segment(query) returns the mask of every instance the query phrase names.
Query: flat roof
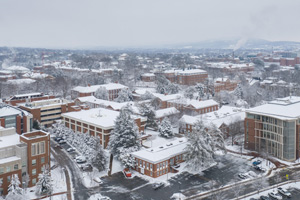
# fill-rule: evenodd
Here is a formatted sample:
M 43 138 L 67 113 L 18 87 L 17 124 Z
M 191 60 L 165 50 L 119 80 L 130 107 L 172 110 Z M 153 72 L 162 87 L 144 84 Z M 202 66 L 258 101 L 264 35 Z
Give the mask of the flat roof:
M 2 117 L 6 116 L 19 115 L 22 113 L 21 111 L 17 109 L 7 105 L 3 104 L 2 108 L 0 104 L 0 116 Z
M 107 88 L 105 89 L 108 90 L 114 90 L 128 88 L 127 86 L 121 84 L 115 83 L 108 83 L 110 84 L 96 85 L 88 86 L 84 87 L 82 86 L 78 86 L 74 88 L 73 87 L 73 91 L 77 91 L 81 93 L 92 93 L 94 92 L 101 87 Z
M 16 156 L 10 156 L 12 157 L 8 157 L 6 158 L 0 159 L 0 164 L 3 164 L 12 162 L 17 161 L 22 159 Z
M 157 163 L 170 159 L 170 158 L 185 152 L 185 149 L 188 144 L 188 143 L 187 139 L 183 137 L 184 138 L 177 138 L 177 139 L 164 144 L 154 148 L 144 149 L 136 152 L 130 153 L 135 157 L 151 163 Z
M 21 143 L 20 140 L 20 136 L 16 133 L 14 134 L 5 136 L 1 136 L 0 139 L 0 148 L 3 148 L 16 145 Z
M 284 120 L 295 119 L 300 118 L 300 97 L 293 97 L 295 96 L 291 97 L 280 98 L 274 101 L 271 101 L 270 103 L 259 106 L 246 110 L 246 112 L 254 114 L 264 115 L 268 116 L 272 116 L 272 117 Z

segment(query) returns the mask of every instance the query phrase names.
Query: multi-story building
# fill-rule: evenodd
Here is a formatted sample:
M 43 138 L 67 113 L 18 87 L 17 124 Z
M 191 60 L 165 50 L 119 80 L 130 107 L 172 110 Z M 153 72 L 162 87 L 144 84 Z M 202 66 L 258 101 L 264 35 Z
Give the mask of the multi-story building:
M 110 133 L 114 129 L 115 123 L 116 118 L 119 116 L 119 112 L 107 109 L 101 108 L 94 108 L 94 109 L 78 111 L 79 112 L 71 112 L 62 114 L 62 119 L 65 126 L 73 130 L 78 132 L 87 133 L 91 135 L 100 137 L 100 142 L 104 148 L 106 148 L 109 140 Z M 132 117 L 135 121 L 139 129 L 139 132 L 144 132 L 145 124 L 147 119 L 140 116 L 132 115 Z
M 219 78 L 215 80 L 214 87 L 214 92 L 218 93 L 219 92 L 227 90 L 225 91 L 231 91 L 235 90 L 236 86 L 237 88 L 238 83 L 235 81 L 231 81 L 230 79 L 226 78 Z
M 113 100 L 118 97 L 118 93 L 123 89 L 128 89 L 128 87 L 121 84 L 115 83 L 108 83 L 110 84 L 96 85 L 90 85 L 86 87 L 80 86 L 78 86 L 71 90 L 71 95 L 72 99 L 75 99 L 79 97 L 91 96 L 94 95 L 98 88 L 99 89 L 101 87 L 105 88 L 107 91 L 109 95 L 109 100 Z
M 281 98 L 266 104 L 253 108 L 246 110 L 245 127 L 245 148 L 256 151 L 266 153 L 273 156 L 283 160 L 289 161 L 293 161 L 299 157 L 300 140 L 299 136 L 300 130 L 300 97 L 290 96 L 292 97 Z
M 54 123 L 55 120 L 60 120 L 61 118 L 61 114 L 67 112 L 72 111 L 71 105 L 72 106 L 76 105 L 75 104 L 75 103 L 64 99 L 54 98 L 56 99 L 43 100 L 26 103 L 18 104 L 20 108 L 32 114 L 33 115 L 33 119 L 38 121 L 43 125 L 48 126 Z
M 8 191 L 7 190 L 11 180 L 13 174 L 17 174 L 22 184 L 22 176 L 28 174 L 30 179 L 28 185 L 30 187 L 34 186 L 38 180 L 38 176 L 42 171 L 43 166 L 48 165 L 50 166 L 50 137 L 48 133 L 41 131 L 37 131 L 24 134 L 20 136 L 15 132 L 15 128 L 6 128 L 0 127 L 0 179 L 2 183 L 0 190 L 0 193 L 5 195 Z
M 170 172 L 173 173 L 178 171 L 172 167 L 179 163 L 184 162 L 184 154 L 186 153 L 185 149 L 188 143 L 186 138 L 178 138 L 170 142 L 165 144 L 158 147 L 146 149 L 131 153 L 131 154 L 135 160 L 136 165 L 133 169 L 141 173 L 154 178 L 164 175 Z
M 23 94 L 11 96 L 9 99 L 5 100 L 5 103 L 15 106 L 20 103 L 30 102 L 43 100 L 52 99 L 56 97 L 54 96 L 45 95 L 42 93 L 31 93 L 29 94 Z
M 167 101 L 167 108 L 174 107 L 180 111 L 185 113 L 188 114 L 193 115 L 204 114 L 210 112 L 212 112 L 218 110 L 219 104 L 215 101 L 211 99 L 209 100 L 200 101 L 198 100 L 190 100 L 185 98 L 181 98 L 179 99 L 171 100 Z
M 179 70 L 175 69 L 173 70 L 167 70 L 162 72 L 158 72 L 154 73 L 157 75 L 162 75 L 166 77 L 169 81 L 177 83 L 181 85 L 195 85 L 198 83 L 204 83 L 207 79 L 208 77 L 208 73 L 206 71 L 199 69 L 189 69 Z
M 23 110 L 19 108 L 5 104 L 0 104 L 0 126 L 7 128 L 13 127 L 15 128 L 17 133 L 20 134 L 31 131 L 32 129 L 32 115 L 26 111 Z

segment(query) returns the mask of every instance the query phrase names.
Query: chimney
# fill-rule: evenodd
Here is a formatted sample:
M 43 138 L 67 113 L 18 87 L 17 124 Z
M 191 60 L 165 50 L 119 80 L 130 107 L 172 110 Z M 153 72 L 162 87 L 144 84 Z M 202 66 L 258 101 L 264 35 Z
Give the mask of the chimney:
M 92 85 L 88 84 L 88 88 L 89 87 Z

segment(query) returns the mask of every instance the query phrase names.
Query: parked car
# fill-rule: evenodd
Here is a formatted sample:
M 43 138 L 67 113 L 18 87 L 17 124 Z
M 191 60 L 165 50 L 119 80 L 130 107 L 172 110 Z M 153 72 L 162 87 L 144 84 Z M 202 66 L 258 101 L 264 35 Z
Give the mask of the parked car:
M 278 190 L 279 193 L 285 196 L 290 197 L 292 196 L 290 192 L 287 190 L 283 188 L 279 187 Z
M 67 152 L 75 152 L 75 149 L 73 148 L 69 148 L 68 147 Z
M 77 158 L 75 159 L 77 163 L 81 164 L 79 163 L 85 163 L 86 162 L 86 158 L 83 156 L 77 156 L 79 157 L 75 157 Z
M 93 169 L 92 165 L 90 164 L 86 164 L 82 166 L 81 165 L 81 169 L 84 171 L 92 171 Z
M 123 173 L 126 178 L 131 178 L 132 176 L 131 171 L 129 169 L 125 169 L 124 168 Z
M 259 200 L 255 198 L 254 198 L 250 198 L 250 200 Z
M 62 139 L 63 140 L 61 140 L 57 143 L 61 144 L 65 144 L 66 142 L 66 141 Z
M 175 165 L 173 167 L 177 169 L 178 168 L 180 167 L 180 164 Z
M 254 169 L 258 171 L 265 172 L 266 170 L 266 169 L 256 165 L 255 167 L 254 165 Z
M 252 163 L 254 166 L 260 165 L 258 164 L 261 164 L 261 160 L 257 160 Z
M 274 199 L 278 200 L 282 200 L 282 196 L 279 194 L 274 192 L 271 192 L 267 194 Z
M 271 199 L 267 196 L 260 196 L 260 200 L 269 200 Z
M 162 182 L 158 182 L 160 183 L 154 183 L 152 186 L 153 189 L 156 190 L 162 188 L 165 184 Z
M 61 138 L 63 137 L 55 137 L 54 140 L 58 142 L 63 139 Z
M 238 177 L 242 179 L 246 179 L 247 177 L 247 175 L 242 173 L 241 173 L 237 175 L 239 176 Z

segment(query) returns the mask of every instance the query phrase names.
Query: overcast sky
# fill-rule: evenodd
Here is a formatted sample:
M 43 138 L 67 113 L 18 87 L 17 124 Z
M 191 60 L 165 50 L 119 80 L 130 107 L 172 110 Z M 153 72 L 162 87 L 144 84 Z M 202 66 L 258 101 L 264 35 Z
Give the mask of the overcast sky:
M 0 0 L 0 46 L 45 47 L 65 47 L 114 46 L 135 46 L 154 45 L 175 44 L 213 39 L 236 38 L 260 38 L 270 40 L 300 41 L 300 1 L 296 0 L 146 0 L 46 0 Z

